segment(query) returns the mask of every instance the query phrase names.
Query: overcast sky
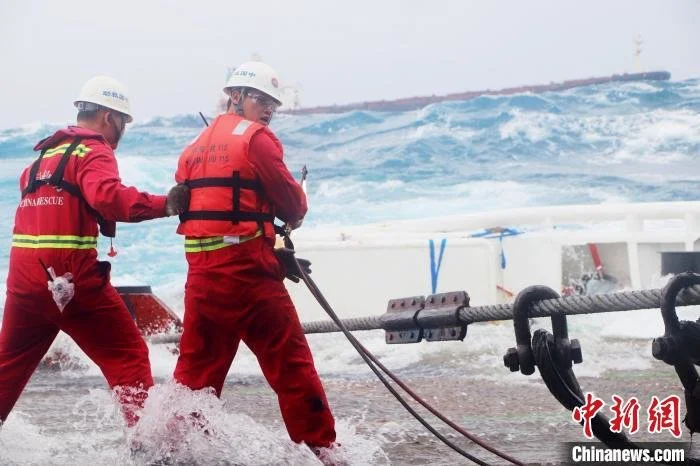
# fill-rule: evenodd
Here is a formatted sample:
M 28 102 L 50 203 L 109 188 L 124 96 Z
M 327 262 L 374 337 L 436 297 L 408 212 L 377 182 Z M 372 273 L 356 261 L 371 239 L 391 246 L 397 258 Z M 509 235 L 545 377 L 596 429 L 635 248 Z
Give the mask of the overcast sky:
M 254 52 L 279 71 L 282 82 L 299 86 L 302 106 L 309 106 L 513 86 L 635 71 L 634 38 L 640 33 L 644 42 L 641 64 L 647 69 L 667 69 L 675 81 L 700 76 L 700 0 L 642 1 L 638 0 L 536 1 L 446 0 L 285 0 L 216 1 L 174 0 L 56 1 L 0 0 L 0 129 L 37 121 L 67 123 L 75 119 L 72 103 L 84 81 L 95 74 L 107 74 L 120 80 L 129 90 L 136 121 L 154 116 L 213 111 L 229 68 L 249 59 Z

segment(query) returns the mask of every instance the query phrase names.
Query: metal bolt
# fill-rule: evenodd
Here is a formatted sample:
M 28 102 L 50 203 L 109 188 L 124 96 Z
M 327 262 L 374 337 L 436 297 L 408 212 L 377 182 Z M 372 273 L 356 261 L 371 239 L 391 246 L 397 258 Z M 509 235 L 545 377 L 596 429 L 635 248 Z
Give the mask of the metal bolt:
M 671 349 L 669 343 L 670 343 L 666 337 L 662 336 L 654 339 L 652 343 L 652 355 L 658 360 L 665 361 L 670 355 Z
M 503 356 L 504 366 L 508 367 L 511 372 L 515 372 L 519 370 L 519 363 L 517 349 L 515 348 L 508 348 L 507 353 Z
M 570 343 L 570 349 L 571 359 L 573 363 L 577 364 L 582 363 L 582 351 L 580 343 L 577 339 L 572 339 Z

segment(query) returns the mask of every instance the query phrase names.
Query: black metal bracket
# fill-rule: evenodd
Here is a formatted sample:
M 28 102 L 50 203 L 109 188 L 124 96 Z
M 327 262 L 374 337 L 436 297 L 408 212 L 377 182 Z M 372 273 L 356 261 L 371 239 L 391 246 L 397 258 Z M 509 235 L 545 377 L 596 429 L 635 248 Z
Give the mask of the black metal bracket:
M 513 318 L 517 347 L 509 348 L 503 358 L 504 364 L 512 372 L 520 371 L 523 375 L 530 375 L 534 373 L 535 363 L 532 347 L 529 317 L 531 306 L 538 301 L 559 298 L 559 294 L 551 288 L 544 286 L 531 286 L 522 290 L 517 296 L 513 305 Z M 582 355 L 580 342 L 576 339 L 569 341 L 566 315 L 552 315 L 552 326 L 556 349 L 560 360 L 578 363 L 582 363 Z
M 461 322 L 459 316 L 460 310 L 469 306 L 470 297 L 466 291 L 453 292 L 430 295 L 426 297 L 421 296 L 393 299 L 388 302 L 386 313 L 381 316 L 382 327 L 385 331 L 385 340 L 387 344 L 419 343 L 423 338 L 427 341 L 437 341 L 464 340 L 467 330 L 467 325 Z
M 388 302 L 387 308 L 387 312 L 381 316 L 382 328 L 386 330 L 385 337 L 386 344 L 394 344 L 417 343 L 421 341 L 423 337 L 423 329 L 419 326 L 416 318 L 418 313 L 425 307 L 425 298 L 422 296 L 414 296 L 405 298 L 393 299 Z
M 447 341 L 458 340 L 463 341 L 467 332 L 467 325 L 461 322 L 459 318 L 459 313 L 462 308 L 469 307 L 470 298 L 466 291 L 453 292 L 430 295 L 426 299 L 425 308 L 418 313 L 416 320 L 419 326 L 423 330 L 426 341 Z
M 655 339 L 652 343 L 652 353 L 655 358 L 673 366 L 684 388 L 684 393 L 687 411 L 684 421 L 685 425 L 690 429 L 691 433 L 700 432 L 700 378 L 694 364 L 689 354 L 690 350 L 684 337 L 684 331 L 698 324 L 691 322 L 680 322 L 677 315 L 675 302 L 679 293 L 691 286 L 700 284 L 700 275 L 690 272 L 676 274 L 667 284 L 662 292 L 660 307 L 665 329 L 664 335 Z
M 700 283 L 700 275 L 689 272 L 685 272 L 676 275 L 667 283 L 662 292 L 660 307 L 665 329 L 664 335 L 653 340 L 652 347 L 652 353 L 655 358 L 663 361 L 670 365 L 674 365 L 681 360 L 686 358 L 684 346 L 680 340 L 680 336 L 681 326 L 676 311 L 675 302 L 678 294 L 686 288 Z

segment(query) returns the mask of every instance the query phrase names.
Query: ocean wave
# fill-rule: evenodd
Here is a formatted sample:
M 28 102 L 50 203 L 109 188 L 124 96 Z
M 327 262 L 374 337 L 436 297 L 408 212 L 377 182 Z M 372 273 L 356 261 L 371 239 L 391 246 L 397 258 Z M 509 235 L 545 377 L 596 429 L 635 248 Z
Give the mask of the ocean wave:
M 305 164 L 309 170 L 308 195 L 310 208 L 305 226 L 347 225 L 531 206 L 593 203 L 697 200 L 697 184 L 700 177 L 700 79 L 677 82 L 612 83 L 533 95 L 483 96 L 471 100 L 436 103 L 418 110 L 384 113 L 358 110 L 338 115 L 277 115 L 271 126 L 285 146 L 285 160 L 295 177 Z M 117 152 L 123 182 L 160 195 L 172 185 L 180 151 L 205 127 L 199 115 L 180 115 L 172 117 L 157 117 L 130 125 Z M 19 192 L 16 178 L 34 156 L 33 145 L 59 127 L 52 123 L 37 123 L 0 131 L 0 156 L 4 169 L 0 178 L 0 240 L 8 240 Z M 119 244 L 128 261 L 146 258 L 155 263 L 163 262 L 155 254 L 179 257 L 181 244 L 169 234 L 175 221 L 120 226 Z M 171 269 L 146 266 L 134 267 L 146 283 L 163 284 Z M 165 259 L 175 273 L 183 273 L 176 260 Z

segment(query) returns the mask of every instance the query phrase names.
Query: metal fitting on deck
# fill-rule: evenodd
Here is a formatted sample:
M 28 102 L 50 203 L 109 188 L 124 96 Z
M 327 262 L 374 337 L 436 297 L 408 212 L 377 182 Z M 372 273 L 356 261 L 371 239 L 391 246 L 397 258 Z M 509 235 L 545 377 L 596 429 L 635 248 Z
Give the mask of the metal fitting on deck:
M 677 297 L 684 289 L 694 285 L 700 284 L 700 275 L 690 272 L 676 274 L 666 285 L 663 290 L 661 298 L 660 307 L 665 329 L 664 335 L 654 339 L 652 343 L 652 355 L 658 360 L 660 360 L 670 365 L 674 365 L 688 358 L 687 351 L 684 350 L 686 346 L 686 342 L 684 342 L 682 327 L 695 324 L 691 322 L 685 322 L 681 325 L 676 312 L 676 301 Z
M 426 341 L 439 341 L 464 340 L 467 330 L 467 325 L 462 323 L 459 318 L 459 313 L 462 308 L 469 307 L 470 298 L 466 291 L 453 292 L 431 295 L 426 298 L 425 307 L 416 317 L 418 325 L 423 329 Z
M 559 298 L 559 294 L 552 289 L 544 286 L 531 286 L 521 291 L 517 296 L 513 306 L 513 318 L 517 347 L 509 348 L 503 358 L 504 364 L 511 372 L 521 371 L 523 375 L 531 375 L 535 368 L 535 360 L 532 348 L 529 313 L 533 304 L 539 301 Z M 571 362 L 578 364 L 583 361 L 581 346 L 578 340 L 569 340 L 566 315 L 552 315 L 553 338 L 557 354 L 559 360 L 571 367 Z
M 425 300 L 424 296 L 414 296 L 405 298 L 393 299 L 388 302 L 387 308 L 387 312 L 380 317 L 382 328 L 386 330 L 385 337 L 386 344 L 416 343 L 421 341 L 423 337 L 423 330 L 419 327 L 416 319 L 418 312 L 424 308 Z
M 389 300 L 387 307 L 387 312 L 381 316 L 382 328 L 386 331 L 385 340 L 387 344 L 418 343 L 424 338 L 428 341 L 437 341 L 464 340 L 468 326 L 460 321 L 459 314 L 461 309 L 469 306 L 469 296 L 466 291 L 459 291 L 432 295 L 427 297 L 417 296 Z

